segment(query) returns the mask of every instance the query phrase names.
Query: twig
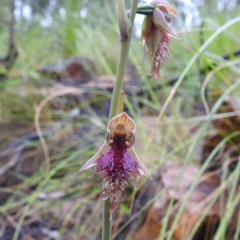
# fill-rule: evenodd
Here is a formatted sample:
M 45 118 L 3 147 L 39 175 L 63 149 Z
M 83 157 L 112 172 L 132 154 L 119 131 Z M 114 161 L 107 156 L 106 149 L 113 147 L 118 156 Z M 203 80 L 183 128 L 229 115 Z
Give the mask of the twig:
M 13 157 L 11 159 L 1 166 L 0 171 L 0 175 L 4 174 L 7 171 L 17 163 L 21 157 L 22 153 L 22 152 L 27 146 L 31 145 L 34 141 L 38 141 L 39 139 L 39 137 L 37 133 L 30 133 L 16 140 L 16 141 L 9 145 L 9 147 L 5 150 L 0 153 L 0 160 L 5 156 L 10 155 L 8 154 L 14 153 Z M 45 131 L 43 134 L 44 137 L 48 137 L 52 135 L 54 133 L 58 131 L 61 126 L 61 125 L 58 124 L 49 130 Z

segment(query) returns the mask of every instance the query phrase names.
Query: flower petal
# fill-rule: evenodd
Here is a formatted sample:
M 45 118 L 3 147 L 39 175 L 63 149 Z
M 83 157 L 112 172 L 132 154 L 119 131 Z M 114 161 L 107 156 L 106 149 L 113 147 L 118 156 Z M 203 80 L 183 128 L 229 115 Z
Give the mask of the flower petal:
M 110 120 L 108 124 L 108 130 L 110 133 L 115 132 L 113 133 L 122 135 L 122 132 L 117 132 L 118 130 L 120 131 L 120 129 L 118 129 L 118 125 L 123 125 L 125 128 L 126 133 L 125 134 L 129 132 L 130 133 L 135 133 L 136 128 L 136 124 L 134 122 L 131 117 L 128 116 L 126 112 L 125 112 L 118 114 L 118 115 Z
M 102 175 L 102 179 L 106 179 L 101 196 L 105 199 L 109 197 L 111 203 L 110 210 L 110 214 L 112 214 L 123 199 L 125 191 L 127 186 L 128 180 L 132 181 L 135 187 L 137 187 L 137 175 L 140 175 L 140 172 L 142 172 L 146 175 L 147 171 L 140 161 L 141 160 L 136 159 L 136 153 L 131 150 L 127 150 L 133 148 L 122 149 L 122 159 L 117 159 L 120 154 L 116 154 L 116 149 L 115 152 L 113 147 L 108 153 L 100 158 L 98 162 L 97 172 L 103 171 Z M 149 174 L 147 175 L 151 178 Z
M 103 146 L 100 149 L 91 159 L 87 161 L 84 165 L 79 171 L 80 172 L 85 170 L 91 167 L 96 165 L 98 160 L 108 152 L 111 148 L 107 142 L 104 142 Z
M 153 30 L 154 26 L 155 28 L 153 21 L 152 15 L 150 16 L 145 16 L 145 17 L 142 24 L 142 31 L 141 35 L 143 46 L 147 45 L 146 44 L 146 41 L 149 35 Z
M 142 42 L 144 49 L 144 58 L 146 58 L 153 59 L 156 51 L 161 40 L 162 36 L 162 32 L 157 28 L 153 22 L 153 17 L 151 16 L 146 16 L 144 19 L 142 30 Z
M 158 8 L 162 8 L 166 9 L 166 10 L 168 13 L 173 15 L 176 16 L 176 12 L 175 10 L 170 3 L 166 0 L 154 0 L 150 3 L 153 5 Z
M 147 177 L 151 179 L 152 179 L 152 178 L 143 164 L 137 155 L 133 147 L 127 149 L 127 153 L 131 154 L 130 155 L 136 162 L 138 166 L 138 170 Z
M 172 30 L 169 24 L 166 20 L 166 18 L 161 10 L 157 8 L 155 8 L 153 12 L 153 21 L 156 27 L 161 31 L 167 32 L 168 35 L 175 38 L 180 39 L 176 33 Z M 166 12 L 165 13 L 166 15 Z
M 170 56 L 170 53 L 167 46 L 169 43 L 169 37 L 167 33 L 164 33 L 162 37 L 160 43 L 159 41 L 158 47 L 155 53 L 154 58 L 152 62 L 152 76 L 154 79 L 158 79 L 159 77 L 159 70 L 161 66 L 165 64 L 167 60 Z
M 136 125 L 135 124 L 131 117 L 128 116 L 126 112 L 122 112 L 124 113 L 119 114 L 109 121 L 108 126 L 108 130 L 110 134 L 110 136 L 117 135 L 125 135 L 134 134 L 136 129 Z
M 159 61 L 153 61 L 152 66 L 152 78 L 156 80 L 159 78 L 160 63 Z
M 110 194 L 110 203 L 111 201 L 110 210 L 110 214 L 112 215 L 114 211 L 115 211 L 118 206 L 122 201 L 124 197 L 124 194 L 126 190 L 127 184 L 128 183 L 127 180 L 122 180 L 117 183 L 111 183 L 110 189 L 111 187 Z M 105 189 L 109 188 L 106 185 L 108 182 L 105 183 Z

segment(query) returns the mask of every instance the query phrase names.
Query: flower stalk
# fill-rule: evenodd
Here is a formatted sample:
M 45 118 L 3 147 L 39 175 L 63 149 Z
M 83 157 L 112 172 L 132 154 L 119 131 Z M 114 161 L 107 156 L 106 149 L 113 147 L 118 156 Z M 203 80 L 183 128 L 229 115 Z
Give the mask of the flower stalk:
M 131 40 L 133 25 L 134 20 L 138 2 L 137 0 L 133 0 L 130 12 L 129 21 L 127 22 L 131 24 L 131 26 L 126 26 L 127 29 L 124 28 L 125 24 L 121 25 L 123 24 L 121 23 L 125 21 L 120 21 L 119 17 L 121 16 L 125 18 L 126 18 L 126 12 L 124 8 L 124 13 L 122 12 L 123 8 L 122 7 L 118 8 L 119 5 L 124 5 L 124 0 L 116 0 L 115 2 L 116 8 L 116 12 L 122 11 L 121 12 L 121 13 L 117 13 L 118 19 L 119 30 L 120 38 L 120 51 L 116 75 L 116 79 L 114 84 L 114 88 L 112 96 L 111 105 L 110 109 L 109 120 L 115 116 L 117 115 L 119 103 L 120 96 L 122 91 L 123 85 L 124 76 L 128 58 Z M 128 32 L 127 37 L 126 34 L 126 29 Z
M 127 186 L 128 180 L 132 180 L 136 186 L 137 183 L 136 178 L 140 173 L 150 178 L 151 178 L 146 169 L 139 159 L 133 147 L 136 126 L 134 122 L 123 110 L 123 94 L 122 92 L 124 76 L 130 47 L 133 24 L 137 8 L 138 0 L 132 0 L 131 12 L 126 14 L 124 0 L 115 0 L 115 5 L 120 37 L 120 52 L 119 56 L 115 82 L 112 96 L 109 117 L 109 121 L 107 130 L 108 132 L 106 140 L 100 150 L 79 170 L 82 171 L 96 165 L 96 172 L 101 172 L 103 182 L 101 198 L 103 200 L 102 236 L 103 240 L 111 240 L 111 215 L 122 200 Z
M 115 5 L 120 37 L 120 50 L 116 75 L 111 102 L 109 117 L 109 121 L 107 127 L 107 136 L 105 141 L 99 151 L 89 160 L 85 164 L 80 171 L 83 171 L 93 166 L 96 166 L 96 173 L 101 173 L 101 180 L 103 180 L 101 198 L 103 202 L 102 235 L 103 240 L 111 240 L 111 217 L 113 213 L 123 199 L 126 188 L 129 180 L 137 187 L 137 177 L 143 175 L 151 179 L 147 170 L 138 157 L 134 149 L 135 135 L 136 125 L 131 117 L 127 113 L 123 111 L 123 86 L 124 76 L 128 58 L 135 15 L 137 13 L 146 15 L 143 25 L 142 32 L 142 41 L 146 52 L 144 53 L 152 60 L 152 74 L 153 78 L 157 79 L 159 75 L 159 67 L 164 64 L 169 54 L 167 46 L 170 37 L 178 38 L 174 31 L 170 28 L 169 24 L 171 20 L 170 15 L 176 15 L 175 11 L 167 0 L 153 0 L 151 4 L 142 3 L 138 5 L 138 0 L 132 0 L 130 12 L 126 12 L 124 0 L 115 0 Z
M 120 98 L 122 90 L 125 71 L 130 47 L 133 24 L 137 8 L 138 0 L 133 0 L 130 13 L 130 22 L 131 24 L 130 28 L 124 23 L 123 26 L 126 26 L 125 30 L 121 25 L 121 22 L 127 22 L 126 19 L 126 15 L 125 8 L 123 7 L 118 8 L 119 5 L 124 6 L 124 0 L 115 0 L 116 12 L 119 27 L 120 35 L 120 52 L 117 69 L 116 76 L 112 98 L 111 103 L 109 118 L 109 120 L 117 115 L 118 111 Z M 111 221 L 112 223 L 110 212 L 110 205 L 111 207 L 110 199 L 106 199 L 108 200 L 103 201 L 103 205 L 102 230 L 102 240 L 111 240 Z M 126 29 L 129 28 L 128 34 L 126 38 Z M 122 17 L 125 20 L 121 20 Z
M 111 240 L 111 218 L 112 214 L 123 199 L 129 179 L 137 187 L 137 176 L 144 175 L 151 179 L 147 170 L 138 157 L 134 149 L 135 135 L 136 125 L 131 117 L 127 113 L 123 111 L 123 86 L 124 76 L 128 58 L 130 46 L 134 20 L 136 12 L 146 15 L 143 25 L 142 34 L 142 41 L 147 53 L 151 56 L 152 62 L 152 75 L 154 79 L 158 78 L 159 67 L 164 63 L 169 54 L 169 52 L 166 46 L 169 40 L 169 36 L 178 37 L 175 33 L 169 26 L 170 18 L 170 14 L 175 15 L 175 11 L 169 3 L 165 0 L 153 0 L 151 5 L 146 4 L 138 5 L 138 0 L 132 0 L 131 11 L 126 13 L 124 0 L 115 0 L 116 14 L 119 28 L 120 40 L 120 50 L 116 75 L 109 114 L 109 121 L 107 127 L 107 135 L 106 140 L 98 152 L 89 160 L 85 164 L 80 171 L 85 170 L 96 165 L 96 173 L 102 173 L 100 180 L 103 180 L 101 199 L 103 200 L 102 237 L 103 240 Z
M 132 29 L 138 2 L 137 0 L 133 0 L 130 13 L 130 22 L 131 26 L 127 26 L 128 22 L 126 16 L 124 0 L 115 0 L 115 4 L 120 34 L 120 52 L 117 69 L 115 82 L 112 97 L 109 118 L 109 120 L 116 116 L 118 112 L 120 97 L 122 91 L 123 85 L 124 76 L 128 58 L 131 40 Z M 110 208 L 111 204 L 109 199 L 103 201 L 103 207 L 102 230 L 102 240 L 111 240 L 111 223 Z
M 104 208 L 103 213 L 108 215 L 104 215 L 104 226 L 107 231 L 106 226 L 111 227 L 109 219 L 105 218 L 110 214 L 110 221 L 112 214 L 123 199 L 129 179 L 133 183 L 136 188 L 137 184 L 137 176 L 144 175 L 151 179 L 151 177 L 147 170 L 138 157 L 134 149 L 135 135 L 136 125 L 131 117 L 125 112 L 121 112 L 109 121 L 107 127 L 107 135 L 106 140 L 98 152 L 89 160 L 85 164 L 80 171 L 82 171 L 96 165 L 96 173 L 101 172 L 103 176 L 99 179 L 104 181 L 102 188 L 101 199 L 108 203 L 108 209 Z M 119 107 L 119 111 L 122 111 L 123 107 L 123 94 L 121 94 Z M 109 232 L 103 232 L 108 238 L 111 234 L 111 231 Z M 106 237 L 102 239 L 107 239 Z

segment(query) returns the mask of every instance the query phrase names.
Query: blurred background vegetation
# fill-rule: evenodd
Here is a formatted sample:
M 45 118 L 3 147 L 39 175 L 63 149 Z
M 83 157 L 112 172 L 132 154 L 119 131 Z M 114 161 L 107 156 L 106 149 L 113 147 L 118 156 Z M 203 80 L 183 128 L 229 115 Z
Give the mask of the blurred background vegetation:
M 98 196 L 100 192 L 100 184 L 97 180 L 99 176 L 93 176 L 94 170 L 79 174 L 78 169 L 93 155 L 104 140 L 112 87 L 118 59 L 119 47 L 118 29 L 115 17 L 114 1 L 110 0 L 89 1 L 85 0 L 15 0 L 13 9 L 10 0 L 1 0 L 0 17 L 0 155 L 1 162 L 0 181 L 0 212 L 1 224 L 0 239 L 98 239 L 101 231 L 101 201 Z M 142 17 L 137 15 L 126 75 L 125 91 L 126 95 L 125 104 L 126 110 L 136 121 L 138 129 L 135 150 L 153 175 L 164 164 L 170 161 L 185 164 L 192 163 L 202 169 L 200 163 L 204 160 L 200 142 L 204 142 L 204 137 L 212 131 L 212 120 L 218 118 L 217 109 L 227 99 L 239 99 L 239 85 L 240 23 L 230 24 L 233 19 L 239 17 L 240 5 L 238 0 L 220 0 L 182 1 L 171 1 L 177 10 L 178 18 L 173 20 L 172 25 L 182 40 L 171 40 L 171 57 L 166 65 L 160 69 L 160 78 L 156 81 L 149 78 L 150 66 L 143 58 L 143 51 L 140 38 Z M 114 234 L 129 219 L 127 226 L 131 226 L 131 215 L 138 192 L 130 185 L 124 200 L 114 218 Z M 82 71 L 77 77 L 63 77 L 56 68 L 70 63 L 61 61 L 75 61 L 75 57 L 79 58 Z M 216 232 L 216 236 L 224 237 L 214 239 L 239 239 L 240 219 L 236 220 L 238 227 L 232 238 L 226 238 L 228 219 L 218 223 L 225 226 Z M 18 53 L 9 68 L 5 63 L 11 48 L 11 36 Z M 181 84 L 177 86 L 175 95 L 170 98 L 166 110 L 160 112 L 175 85 L 182 77 Z M 233 171 L 233 175 L 224 175 L 221 181 L 226 182 L 229 177 L 235 177 L 234 184 L 238 182 L 239 171 Z M 224 111 L 225 117 L 239 114 L 240 107 L 238 103 L 232 112 Z M 228 206 L 232 211 L 237 206 L 233 204 L 239 198 L 239 194 L 231 198 Z M 145 209 L 154 195 L 139 208 Z M 130 228 L 121 232 L 130 232 L 134 229 Z M 8 34 L 14 28 L 15 35 Z M 139 182 L 139 191 L 144 183 Z M 234 194 L 240 188 L 237 184 Z M 130 1 L 125 4 L 130 7 Z M 233 168 L 239 169 L 239 164 Z M 224 135 L 223 140 L 229 136 Z

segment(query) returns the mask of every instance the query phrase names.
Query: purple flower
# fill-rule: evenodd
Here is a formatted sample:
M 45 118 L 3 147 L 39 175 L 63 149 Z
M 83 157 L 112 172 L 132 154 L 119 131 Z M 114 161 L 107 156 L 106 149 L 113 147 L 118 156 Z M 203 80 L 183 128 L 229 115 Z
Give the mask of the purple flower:
M 159 70 L 161 66 L 165 64 L 167 60 L 170 56 L 170 53 L 168 49 L 169 39 L 170 37 L 179 38 L 175 32 L 171 28 L 169 24 L 171 21 L 171 15 L 177 16 L 174 9 L 167 0 L 154 0 L 150 3 L 153 7 L 152 13 L 145 16 L 142 28 L 142 42 L 144 49 L 144 60 L 147 56 L 150 59 L 152 67 L 152 77 L 157 80 L 159 76 Z
M 108 129 L 108 134 L 105 142 L 99 151 L 82 167 L 80 171 L 85 170 L 97 164 L 96 172 L 102 172 L 102 176 L 101 179 L 103 179 L 105 183 L 101 194 L 101 198 L 105 201 L 108 197 L 111 203 L 110 210 L 110 214 L 112 214 L 122 200 L 127 187 L 128 179 L 132 180 L 135 186 L 137 185 L 136 177 L 141 173 L 149 178 L 151 178 L 147 170 L 142 163 L 138 157 L 133 147 L 136 126 L 133 120 L 124 112 L 115 117 L 109 121 L 107 131 Z

